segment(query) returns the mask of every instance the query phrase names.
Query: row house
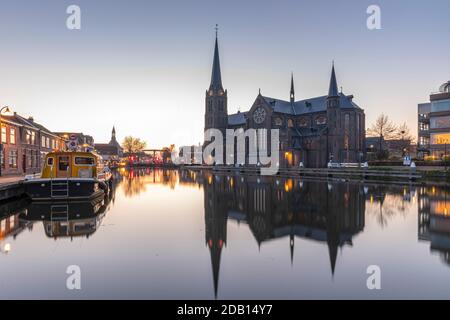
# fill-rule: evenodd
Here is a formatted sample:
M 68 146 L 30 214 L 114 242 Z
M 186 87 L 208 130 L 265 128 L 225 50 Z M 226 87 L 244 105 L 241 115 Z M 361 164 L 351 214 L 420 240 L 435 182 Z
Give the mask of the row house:
M 49 152 L 56 149 L 65 150 L 65 139 L 53 133 L 43 126 L 35 122 L 32 117 L 26 118 L 21 116 L 14 112 L 14 114 L 4 114 L 1 118 L 1 140 L 3 147 L 1 157 L 2 175 L 17 174 L 29 174 L 40 173 L 42 166 L 44 157 Z

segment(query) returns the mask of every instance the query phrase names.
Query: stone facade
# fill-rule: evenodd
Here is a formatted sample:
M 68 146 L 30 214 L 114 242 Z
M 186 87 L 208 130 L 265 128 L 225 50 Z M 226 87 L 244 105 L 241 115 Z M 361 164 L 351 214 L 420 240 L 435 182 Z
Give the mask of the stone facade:
M 332 69 L 328 95 L 295 101 L 295 95 L 294 80 L 292 75 L 289 101 L 263 96 L 260 91 L 253 104 L 248 111 L 229 115 L 227 103 L 228 91 L 223 89 L 220 68 L 218 42 L 216 37 L 212 75 L 210 87 L 206 92 L 205 107 L 205 130 L 215 128 L 223 132 L 227 129 L 267 129 L 267 134 L 262 133 L 257 135 L 257 144 L 259 148 L 264 147 L 270 150 L 270 129 L 279 129 L 280 140 L 279 153 L 279 167 L 296 167 L 302 163 L 306 167 L 326 167 L 329 161 L 343 163 L 354 163 L 362 161 L 365 156 L 365 117 L 364 110 L 354 103 L 352 95 L 346 95 L 338 91 L 334 63 Z M 248 164 L 248 148 L 247 144 L 246 151 L 246 164 Z

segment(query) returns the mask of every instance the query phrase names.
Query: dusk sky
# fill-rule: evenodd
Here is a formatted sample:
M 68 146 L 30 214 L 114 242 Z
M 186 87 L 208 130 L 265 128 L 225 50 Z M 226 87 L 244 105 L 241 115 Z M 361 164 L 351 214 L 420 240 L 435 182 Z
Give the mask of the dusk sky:
M 430 93 L 436 91 L 443 82 L 450 80 L 449 0 L 415 1 L 398 0 L 380 1 L 351 0 L 339 1 L 262 1 L 210 0 L 206 1 L 90 0 L 13 0 L 0 0 L 0 37 L 2 45 L 0 52 L 0 106 L 9 105 L 21 115 L 30 116 L 53 131 L 73 131 L 93 135 L 97 142 L 109 142 L 112 125 L 116 126 L 119 142 L 128 134 L 147 140 L 148 146 L 157 148 L 174 143 L 178 146 L 200 142 L 203 138 L 205 90 L 209 87 L 214 44 L 214 25 L 219 24 L 219 43 L 223 83 L 228 92 L 228 113 L 249 109 L 260 89 L 263 95 L 289 100 L 290 74 L 294 72 L 296 95 L 298 100 L 327 94 L 332 60 L 335 61 L 338 84 L 346 94 L 353 94 L 355 102 L 365 109 L 367 128 L 381 112 L 387 114 L 396 124 L 406 121 L 416 135 L 417 117 L 417 104 L 428 100 Z M 366 27 L 367 7 L 375 3 L 381 7 L 381 30 L 370 30 Z M 66 29 L 67 7 L 72 4 L 81 6 L 81 30 Z

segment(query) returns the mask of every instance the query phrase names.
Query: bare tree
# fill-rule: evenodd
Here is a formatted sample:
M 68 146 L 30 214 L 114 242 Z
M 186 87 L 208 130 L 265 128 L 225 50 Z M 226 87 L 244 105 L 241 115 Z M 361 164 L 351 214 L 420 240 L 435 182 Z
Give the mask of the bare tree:
M 379 151 L 381 155 L 383 152 L 383 140 L 391 139 L 396 137 L 397 128 L 390 120 L 387 115 L 381 114 L 367 131 L 367 135 L 371 137 L 375 137 L 379 138 Z
M 398 127 L 395 136 L 395 138 L 399 140 L 400 142 L 400 146 L 402 149 L 403 156 L 405 152 L 409 150 L 411 145 L 415 142 L 415 137 L 412 135 L 410 130 L 406 123 L 404 123 Z

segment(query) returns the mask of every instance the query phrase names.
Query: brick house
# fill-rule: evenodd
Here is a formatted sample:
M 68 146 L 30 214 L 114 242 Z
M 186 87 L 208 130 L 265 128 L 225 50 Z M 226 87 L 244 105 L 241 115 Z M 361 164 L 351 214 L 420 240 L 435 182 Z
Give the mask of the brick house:
M 53 133 L 43 126 L 35 122 L 32 117 L 26 118 L 15 113 L 13 114 L 4 114 L 1 118 L 1 139 L 3 147 L 3 151 L 1 157 L 2 175 L 25 174 L 40 173 L 45 154 L 55 149 L 65 149 L 65 140 L 61 137 Z

